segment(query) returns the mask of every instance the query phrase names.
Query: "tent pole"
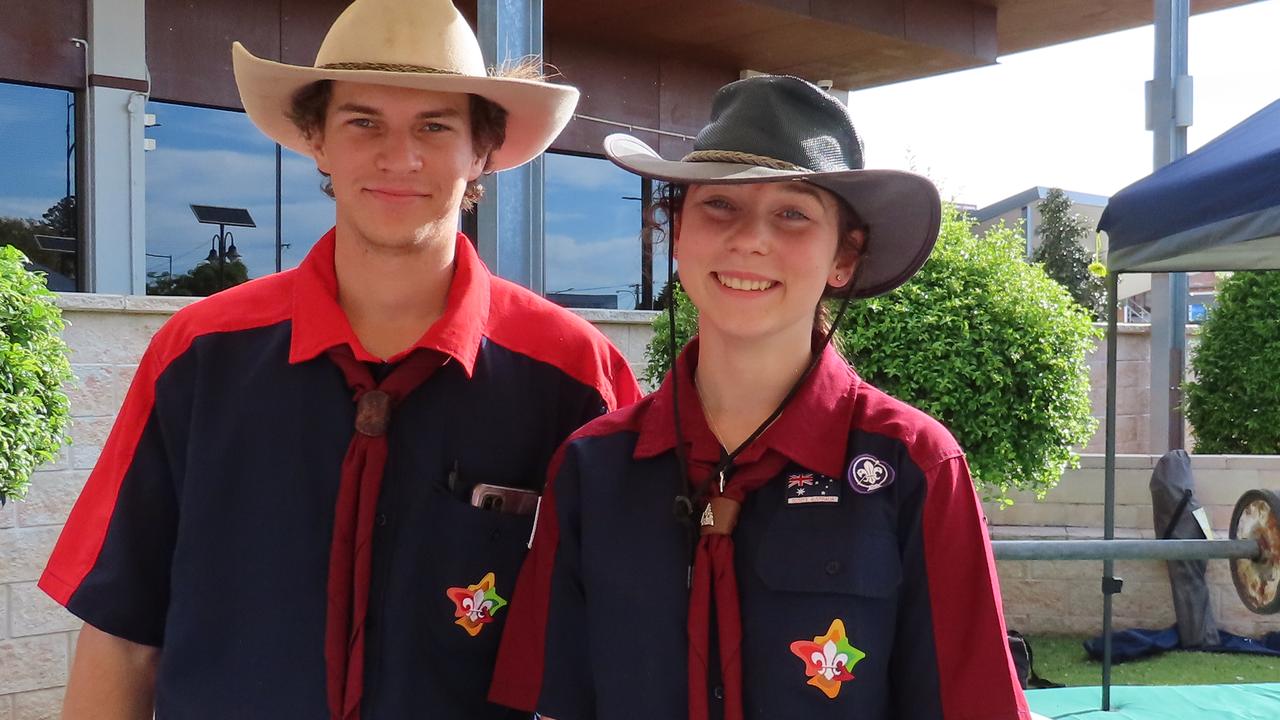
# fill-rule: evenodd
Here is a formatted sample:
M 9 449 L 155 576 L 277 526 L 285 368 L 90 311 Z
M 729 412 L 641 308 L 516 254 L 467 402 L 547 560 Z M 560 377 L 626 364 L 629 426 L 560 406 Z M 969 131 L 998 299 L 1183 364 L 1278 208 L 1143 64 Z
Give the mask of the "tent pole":
M 1107 347 L 1105 441 L 1104 538 L 1110 540 L 1114 538 L 1115 472 L 1116 459 L 1117 367 L 1118 334 L 1117 330 L 1118 272 L 1109 272 L 1107 276 Z M 1114 577 L 1114 560 L 1108 559 L 1103 561 L 1103 630 L 1102 710 L 1110 711 L 1110 696 L 1112 653 L 1112 596 L 1119 590 L 1118 583 Z

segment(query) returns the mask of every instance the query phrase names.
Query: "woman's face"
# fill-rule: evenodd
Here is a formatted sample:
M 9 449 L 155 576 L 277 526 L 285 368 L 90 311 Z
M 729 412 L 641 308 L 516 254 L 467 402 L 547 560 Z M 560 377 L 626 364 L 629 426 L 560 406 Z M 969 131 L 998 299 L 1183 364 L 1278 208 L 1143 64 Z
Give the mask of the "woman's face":
M 798 181 L 734 185 L 691 185 L 673 227 L 681 283 L 698 309 L 703 333 L 718 332 L 737 339 L 766 339 L 778 335 L 807 339 L 812 329 L 815 309 L 827 284 L 840 287 L 849 281 L 854 258 L 837 256 L 838 200 L 828 192 L 810 184 Z

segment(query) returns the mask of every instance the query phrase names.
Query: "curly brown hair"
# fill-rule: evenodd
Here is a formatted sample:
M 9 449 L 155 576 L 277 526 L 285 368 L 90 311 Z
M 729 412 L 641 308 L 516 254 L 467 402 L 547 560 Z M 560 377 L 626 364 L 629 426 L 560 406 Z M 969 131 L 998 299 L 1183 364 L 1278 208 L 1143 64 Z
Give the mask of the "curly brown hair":
M 502 106 L 476 94 L 469 94 L 469 104 L 471 139 L 477 157 L 488 157 L 505 143 L 508 113 Z M 332 95 L 333 80 L 322 80 L 303 86 L 294 94 L 288 116 L 308 140 L 323 130 Z M 489 71 L 490 76 L 512 79 L 543 81 L 548 77 L 543 73 L 540 58 L 528 57 Z M 469 211 L 484 197 L 484 187 L 478 180 L 468 182 L 461 204 L 462 211 Z M 327 173 L 320 171 L 324 178 L 321 188 L 329 197 L 333 197 L 332 182 Z M 486 172 L 489 163 L 486 158 Z

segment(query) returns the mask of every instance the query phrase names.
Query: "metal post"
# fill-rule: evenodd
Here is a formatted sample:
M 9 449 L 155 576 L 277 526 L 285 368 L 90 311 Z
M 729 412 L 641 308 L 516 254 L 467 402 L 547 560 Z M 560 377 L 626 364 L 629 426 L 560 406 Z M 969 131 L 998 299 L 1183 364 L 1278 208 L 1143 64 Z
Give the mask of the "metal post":
M 482 258 L 496 274 L 524 285 L 538 293 L 544 290 L 543 161 L 540 157 L 524 166 L 485 177 L 486 197 L 477 207 L 477 247 Z M 477 0 L 477 35 L 485 58 L 496 67 L 529 56 L 541 56 L 543 47 L 543 0 Z
M 1107 276 L 1107 371 L 1105 427 L 1105 450 L 1106 454 L 1104 486 L 1104 538 L 1110 540 L 1114 538 L 1114 521 L 1116 445 L 1117 354 L 1118 344 L 1117 323 L 1118 273 L 1110 272 Z M 1103 563 L 1103 630 L 1102 711 L 1110 710 L 1110 692 L 1112 649 L 1112 590 L 1116 589 L 1114 579 L 1114 561 L 1106 558 Z
M 641 177 L 641 220 L 642 224 L 641 243 L 641 277 L 636 309 L 654 310 L 653 297 L 653 248 L 652 243 L 653 235 L 652 230 L 649 226 L 649 216 L 652 206 L 653 182 L 650 178 Z
M 280 272 L 282 268 L 282 250 L 283 246 L 282 231 L 282 147 L 276 143 L 275 148 L 275 272 Z
M 1015 541 L 992 541 L 993 554 L 997 559 L 1012 560 L 1075 560 L 1126 559 L 1170 560 L 1259 558 L 1262 554 L 1262 547 L 1256 539 L 1214 540 L 1185 539 L 1163 539 L 1159 540 L 1067 540 L 1063 541 L 1045 540 Z
M 1192 123 L 1192 83 L 1188 71 L 1188 44 L 1189 0 L 1154 0 L 1155 38 L 1154 76 L 1147 89 L 1148 129 L 1153 131 L 1153 168 L 1158 169 L 1186 155 L 1187 127 Z M 1181 408 L 1181 388 L 1184 372 L 1187 277 L 1185 273 L 1153 274 L 1151 297 L 1152 310 L 1150 412 L 1149 450 L 1157 453 L 1185 446 L 1184 423 Z
M 1029 204 L 1023 208 L 1024 231 L 1026 251 L 1026 258 L 1027 262 L 1031 262 L 1034 254 L 1034 241 L 1036 229 L 1035 218 L 1035 204 Z
M 85 182 L 78 186 L 78 204 L 84 204 L 85 224 L 80 228 L 86 252 L 82 258 L 83 288 L 90 292 L 121 294 L 145 294 L 145 268 L 146 237 L 144 131 L 145 106 L 148 92 L 88 84 L 84 94 L 85 136 L 80 155 L 85 168 Z M 88 76 L 101 75 L 145 82 L 148 76 L 145 54 L 145 0 L 87 0 L 86 9 Z
M 225 282 L 224 273 L 226 258 L 226 241 L 225 226 L 219 223 L 218 244 L 218 271 L 217 275 L 218 279 L 217 289 L 215 292 L 221 291 L 224 287 Z

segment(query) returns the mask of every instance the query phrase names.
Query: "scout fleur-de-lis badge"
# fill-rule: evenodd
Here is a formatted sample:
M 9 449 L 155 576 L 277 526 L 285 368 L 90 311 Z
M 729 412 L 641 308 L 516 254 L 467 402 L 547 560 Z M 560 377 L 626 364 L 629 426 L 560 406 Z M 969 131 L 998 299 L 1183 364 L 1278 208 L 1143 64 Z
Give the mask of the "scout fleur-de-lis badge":
M 446 595 L 455 603 L 455 623 L 473 637 L 479 634 L 483 626 L 492 622 L 497 611 L 507 605 L 507 601 L 497 594 L 495 587 L 495 574 L 491 572 L 485 575 L 479 583 L 465 587 L 448 588 Z
M 837 697 L 844 682 L 854 679 L 852 672 L 853 667 L 864 658 L 865 654 L 849 643 L 843 622 L 839 619 L 834 619 L 825 635 L 814 637 L 812 641 L 804 640 L 793 642 L 790 647 L 791 651 L 804 662 L 806 675 L 810 678 L 807 684 L 816 687 L 830 699 Z
M 790 505 L 822 503 L 838 503 L 840 499 L 837 479 L 820 474 L 806 471 L 788 473 L 786 483 L 786 503 Z
M 893 482 L 895 477 L 894 469 L 879 459 L 871 455 L 864 454 L 856 457 L 850 462 L 847 474 L 849 483 L 854 491 L 863 494 L 870 494 L 879 490 Z

